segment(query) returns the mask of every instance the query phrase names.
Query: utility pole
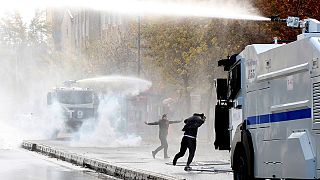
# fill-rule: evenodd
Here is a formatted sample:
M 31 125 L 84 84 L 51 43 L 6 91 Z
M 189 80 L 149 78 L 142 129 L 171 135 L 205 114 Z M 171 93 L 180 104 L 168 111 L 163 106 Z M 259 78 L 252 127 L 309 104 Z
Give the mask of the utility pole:
M 138 19 L 138 41 L 137 39 L 138 47 L 138 77 L 140 77 L 141 70 L 141 66 L 140 51 L 140 36 L 141 32 L 140 34 L 141 22 L 141 17 L 139 14 Z

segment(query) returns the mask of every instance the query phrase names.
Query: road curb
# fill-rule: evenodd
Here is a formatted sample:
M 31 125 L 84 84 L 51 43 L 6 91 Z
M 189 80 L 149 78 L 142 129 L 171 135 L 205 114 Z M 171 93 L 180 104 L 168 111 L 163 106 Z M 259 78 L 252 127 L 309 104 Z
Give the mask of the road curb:
M 100 160 L 83 156 L 78 154 L 72 153 L 62 150 L 60 150 L 50 146 L 36 143 L 31 141 L 23 141 L 22 146 L 25 149 L 32 151 L 38 152 L 42 154 L 62 160 L 70 163 L 88 168 L 96 171 L 102 173 L 118 178 L 132 180 L 183 180 L 178 178 L 170 176 L 156 173 L 128 167 L 118 165 L 114 165 L 105 161 Z

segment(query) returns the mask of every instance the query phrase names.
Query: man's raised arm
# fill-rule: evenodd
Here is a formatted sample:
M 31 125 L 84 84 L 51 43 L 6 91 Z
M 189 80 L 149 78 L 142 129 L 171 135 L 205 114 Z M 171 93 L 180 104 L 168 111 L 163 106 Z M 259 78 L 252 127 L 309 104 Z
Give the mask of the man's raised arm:
M 159 125 L 159 121 L 155 121 L 157 122 L 143 122 L 147 125 Z
M 181 121 L 169 121 L 169 124 L 179 123 L 183 121 L 184 120 L 179 120 Z

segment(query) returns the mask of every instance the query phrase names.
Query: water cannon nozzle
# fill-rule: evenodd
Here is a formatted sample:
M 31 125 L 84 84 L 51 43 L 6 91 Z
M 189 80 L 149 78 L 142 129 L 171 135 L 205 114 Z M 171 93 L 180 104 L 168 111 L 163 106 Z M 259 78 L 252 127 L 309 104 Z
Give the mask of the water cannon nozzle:
M 281 19 L 279 15 L 277 15 L 269 17 L 272 22 L 282 22 L 286 23 L 287 21 L 287 19 Z
M 281 19 L 279 16 L 280 15 L 275 15 L 277 16 L 271 16 L 270 19 L 273 23 L 274 22 L 286 23 L 288 27 L 297 28 L 299 28 L 301 25 L 300 26 L 301 22 L 299 17 L 295 17 L 289 16 L 289 17 L 285 19 Z

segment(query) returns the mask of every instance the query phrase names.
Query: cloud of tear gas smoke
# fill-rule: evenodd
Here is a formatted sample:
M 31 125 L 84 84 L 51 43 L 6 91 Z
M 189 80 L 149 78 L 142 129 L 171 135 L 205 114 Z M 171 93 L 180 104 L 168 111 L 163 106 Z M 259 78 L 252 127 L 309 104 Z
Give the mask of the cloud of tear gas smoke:
M 29 47 L 28 51 L 17 52 L 14 47 L 6 45 L 1 41 L 0 46 L 0 55 L 1 59 L 0 72 L 0 80 L 1 84 L 0 95 L 0 148 L 15 148 L 21 145 L 23 140 L 30 140 L 47 139 L 51 138 L 64 123 L 62 118 L 58 116 L 63 114 L 61 113 L 58 105 L 53 105 L 51 109 L 48 109 L 46 101 L 47 92 L 58 83 L 55 82 L 61 82 L 62 76 L 58 73 L 63 73 L 57 69 L 42 62 L 43 60 L 29 55 L 35 50 Z M 62 78 L 67 78 L 70 76 L 66 75 Z
M 109 147 L 130 146 L 134 146 L 139 145 L 141 141 L 141 137 L 131 134 L 126 133 L 122 128 L 126 120 L 122 118 L 121 112 L 121 108 L 120 100 L 121 102 L 121 97 L 110 94 L 111 95 L 105 95 L 101 101 L 98 110 L 98 119 L 87 119 L 82 126 L 78 132 L 74 135 L 72 143 L 74 145 L 82 145 L 98 147 Z
M 41 103 L 37 103 L 38 100 L 41 99 L 40 94 L 38 97 L 30 96 L 19 99 L 18 95 L 14 94 L 9 98 L 7 93 L 2 92 L 0 96 L 5 98 L 0 98 L 3 100 L 0 104 L 1 113 L 0 118 L 0 149 L 8 149 L 15 148 L 20 146 L 23 140 L 31 140 L 48 139 L 52 137 L 57 131 L 57 130 L 62 128 L 64 124 L 63 120 L 61 110 L 58 105 L 54 105 L 49 109 Z
M 0 51 L 1 58 L 0 75 L 0 80 L 2 84 L 0 91 L 0 149 L 16 148 L 16 147 L 20 146 L 23 140 L 40 140 L 49 139 L 55 135 L 58 130 L 64 129 L 64 120 L 62 110 L 58 104 L 53 104 L 49 109 L 46 103 L 46 97 L 48 92 L 55 86 L 59 86 L 60 83 L 70 78 L 74 78 L 76 73 L 80 74 L 81 70 L 76 69 L 75 71 L 69 72 L 65 71 L 66 67 L 73 66 L 73 64 L 65 64 L 64 69 L 58 68 L 54 66 L 49 66 L 38 63 L 36 58 L 27 56 L 21 52 L 20 57 L 15 53 L 11 53 L 6 51 L 9 47 L 5 51 L 3 46 Z M 151 83 L 149 83 L 138 85 L 139 87 L 129 83 L 130 87 L 134 87 L 130 93 L 135 94 L 150 87 Z M 119 144 L 123 144 L 129 140 L 125 138 L 134 139 L 136 138 L 128 135 L 117 138 Z M 100 105 L 101 119 L 105 118 L 103 111 L 104 106 Z M 99 121 L 100 125 L 104 127 L 104 121 Z M 126 90 L 122 92 L 126 95 Z M 118 132 L 115 127 L 115 132 Z M 89 126 L 85 125 L 84 128 Z
M 90 119 L 86 120 L 80 129 L 75 135 L 72 142 L 75 145 L 82 145 L 100 147 L 136 146 L 140 144 L 142 138 L 136 135 L 128 133 L 126 129 L 126 125 L 128 120 L 123 111 L 125 111 L 125 104 L 123 103 L 127 96 L 131 96 L 136 95 L 140 92 L 147 90 L 151 87 L 151 82 L 144 80 L 136 78 L 119 76 L 111 76 L 109 77 L 105 77 L 82 80 L 80 84 L 93 85 L 97 88 L 96 83 L 100 84 L 98 85 L 99 89 L 107 87 L 109 88 L 102 90 L 107 94 L 102 94 L 100 97 L 100 102 L 98 110 L 98 119 Z
M 93 0 L 89 1 L 85 0 L 59 0 L 61 1 L 53 0 L 41 0 L 33 1 L 33 3 L 28 3 L 28 1 L 23 1 L 13 0 L 5 3 L 2 8 L 14 8 L 23 10 L 27 8 L 61 7 L 66 7 L 73 8 L 82 7 L 111 12 L 132 15 L 161 15 L 170 16 L 193 17 L 202 17 L 215 18 L 234 19 L 257 20 L 267 21 L 271 19 L 260 16 L 257 10 L 244 1 L 230 0 L 225 1 L 219 0 L 196 1 L 192 0 L 186 1 L 171 0 L 173 1 L 153 0 Z

